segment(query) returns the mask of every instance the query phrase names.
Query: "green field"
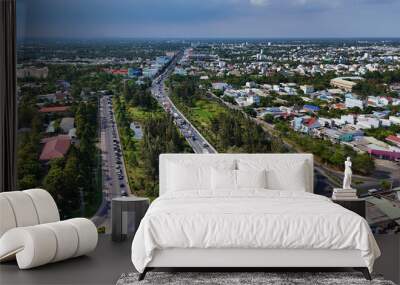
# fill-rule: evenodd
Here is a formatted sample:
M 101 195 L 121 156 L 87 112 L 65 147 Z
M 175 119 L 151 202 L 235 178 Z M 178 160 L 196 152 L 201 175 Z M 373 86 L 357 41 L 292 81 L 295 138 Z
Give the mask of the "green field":
M 204 98 L 198 99 L 195 102 L 194 107 L 190 107 L 184 104 L 180 99 L 175 96 L 171 96 L 171 98 L 180 111 L 184 113 L 184 114 L 188 119 L 202 134 L 213 146 L 218 146 L 217 139 L 214 132 L 212 132 L 211 128 L 212 120 L 218 117 L 219 114 L 229 111 L 218 102 Z
M 195 124 L 205 128 L 209 128 L 211 125 L 212 119 L 217 117 L 217 116 L 222 113 L 227 111 L 227 110 L 218 103 L 214 101 L 209 101 L 205 99 L 200 99 L 195 102 L 195 107 L 191 108 L 189 114 L 190 120 L 194 122 Z
M 151 116 L 162 116 L 163 114 L 163 112 L 161 108 L 160 108 L 155 111 L 149 111 L 139 107 L 128 106 L 128 115 L 132 121 L 137 121 L 135 122 L 143 123 Z

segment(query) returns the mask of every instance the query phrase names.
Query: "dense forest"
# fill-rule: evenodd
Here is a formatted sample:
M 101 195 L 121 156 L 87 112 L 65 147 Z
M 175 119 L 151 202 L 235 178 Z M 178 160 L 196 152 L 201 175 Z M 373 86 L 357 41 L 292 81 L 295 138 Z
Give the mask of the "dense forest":
M 363 76 L 365 80 L 359 82 L 353 89 L 354 93 L 361 95 L 362 97 L 366 97 L 370 95 L 389 95 L 393 97 L 397 97 L 399 96 L 397 92 L 391 92 L 388 85 L 395 83 L 400 83 L 400 70 L 394 70 L 396 71 L 372 72 L 368 72 Z
M 120 96 L 115 96 L 113 101 L 121 140 L 123 146 L 129 181 L 131 189 L 136 195 L 144 195 L 152 199 L 158 196 L 159 155 L 162 153 L 168 153 L 191 152 L 190 148 L 178 131 L 171 116 L 161 111 L 160 107 L 152 96 L 149 89 L 149 85 L 138 85 L 131 81 L 127 81 L 124 85 L 123 91 Z M 134 132 L 130 127 L 130 123 L 135 120 L 141 125 L 143 132 L 143 138 L 139 140 L 134 139 Z
M 93 67 L 83 67 L 67 65 L 49 65 L 49 76 L 45 79 L 26 78 L 17 82 L 21 88 L 18 107 L 18 128 L 17 167 L 17 184 L 19 190 L 37 187 L 42 187 L 50 192 L 58 205 L 61 216 L 65 218 L 79 215 L 90 216 L 96 211 L 101 199 L 101 178 L 99 150 L 96 145 L 98 137 L 98 122 L 97 118 L 98 102 L 97 94 L 85 97 L 85 101 L 81 96 L 82 91 L 89 93 L 109 88 L 120 79 L 110 78 L 107 74 L 97 73 L 98 69 Z M 76 144 L 71 145 L 64 158 L 54 159 L 48 162 L 38 160 L 43 147 L 41 140 L 48 136 L 56 136 L 62 133 L 59 127 L 59 123 L 63 117 L 74 117 L 75 121 L 76 133 L 78 139 Z M 67 103 L 70 107 L 68 112 L 63 114 L 54 113 L 45 115 L 38 112 L 38 95 L 48 94 L 61 89 L 57 84 L 57 80 L 66 80 L 70 83 L 72 99 Z M 56 132 L 49 134 L 45 133 L 47 127 L 53 120 Z M 62 103 L 45 103 L 44 105 L 66 104 Z

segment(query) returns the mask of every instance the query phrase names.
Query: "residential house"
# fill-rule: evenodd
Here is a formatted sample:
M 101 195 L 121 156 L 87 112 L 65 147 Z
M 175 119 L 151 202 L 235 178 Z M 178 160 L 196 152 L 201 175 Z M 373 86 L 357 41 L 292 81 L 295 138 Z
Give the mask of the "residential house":
M 321 127 L 321 126 L 317 118 L 313 117 L 296 117 L 292 122 L 292 126 L 294 130 L 300 132 L 310 134 L 313 130 Z
M 65 133 L 67 133 L 72 129 L 74 128 L 74 118 L 72 117 L 65 117 L 64 119 L 63 117 L 60 123 L 60 126 L 61 130 Z
M 218 90 L 225 91 L 225 90 L 230 88 L 230 85 L 226 83 L 222 82 L 214 82 L 216 83 L 212 83 L 212 89 Z
M 307 112 L 316 112 L 320 111 L 320 108 L 318 106 L 306 104 L 306 105 L 303 106 L 303 110 Z
M 346 98 L 345 100 L 345 104 L 346 108 L 353 108 L 357 107 L 361 109 L 362 111 L 364 108 L 364 102 L 361 100 L 353 98 Z
M 391 143 L 397 145 L 395 146 L 400 147 L 400 135 L 394 136 L 396 135 L 389 135 L 385 140 Z
M 364 129 L 379 128 L 380 124 L 380 123 L 379 119 L 371 117 L 370 117 L 363 115 L 359 115 L 357 119 L 357 124 L 356 126 L 360 129 Z
M 303 92 L 305 95 L 308 95 L 314 92 L 314 87 L 311 85 L 302 85 L 301 87 L 300 85 L 300 88 Z
M 45 144 L 40 155 L 39 160 L 42 161 L 48 161 L 57 158 L 64 158 L 67 153 L 70 147 L 71 143 L 71 139 L 66 135 L 61 135 L 53 137 L 47 138 L 46 138 L 41 141 Z
M 341 120 L 343 123 L 344 124 L 350 124 L 354 125 L 355 123 L 355 119 L 354 115 L 350 115 L 352 114 L 348 115 L 343 115 L 341 116 Z
M 69 108 L 69 106 L 53 106 L 51 107 L 43 107 L 39 109 L 39 112 L 42 113 L 63 113 L 68 112 Z
M 389 119 L 392 123 L 392 124 L 399 125 L 400 125 L 400 117 L 392 116 L 390 116 Z

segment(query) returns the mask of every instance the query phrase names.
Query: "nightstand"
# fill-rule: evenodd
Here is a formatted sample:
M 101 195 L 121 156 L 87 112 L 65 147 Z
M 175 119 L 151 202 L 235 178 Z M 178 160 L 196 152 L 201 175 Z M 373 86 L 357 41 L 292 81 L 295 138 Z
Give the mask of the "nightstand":
M 333 199 L 332 200 L 333 202 L 340 205 L 345 208 L 356 213 L 362 217 L 365 218 L 366 216 L 366 201 L 363 199 L 342 200 Z
M 149 206 L 149 199 L 140 197 L 131 196 L 129 197 L 120 197 L 112 199 L 112 205 L 111 209 L 112 215 L 111 219 L 112 221 L 112 241 L 121 241 L 125 240 L 129 236 L 133 236 L 137 229 Z

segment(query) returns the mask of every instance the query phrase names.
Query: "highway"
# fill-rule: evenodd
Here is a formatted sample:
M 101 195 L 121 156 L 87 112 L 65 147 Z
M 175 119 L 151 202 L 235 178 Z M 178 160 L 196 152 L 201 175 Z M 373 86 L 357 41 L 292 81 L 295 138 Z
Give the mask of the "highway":
M 131 194 L 127 177 L 125 164 L 122 152 L 123 151 L 112 106 L 112 96 L 101 96 L 99 110 L 100 118 L 100 131 L 101 135 L 100 144 L 102 162 L 103 198 L 102 203 L 92 220 L 97 227 L 104 226 L 107 233 L 111 230 L 110 219 L 111 221 L 111 202 L 112 198 L 129 195 Z M 181 53 L 174 58 L 163 72 L 153 80 L 151 91 L 153 96 L 166 112 L 170 114 L 174 118 L 174 122 L 195 153 L 218 153 L 215 149 L 177 108 L 170 99 L 164 85 L 165 80 L 172 74 L 176 64 L 182 56 Z
M 173 116 L 174 122 L 191 147 L 195 153 L 217 153 L 216 149 L 210 144 L 194 126 L 179 110 L 168 96 L 168 92 L 165 88 L 164 82 L 172 73 L 174 69 L 176 64 L 182 57 L 182 53 L 174 58 L 168 66 L 163 73 L 153 80 L 151 91 L 153 96 L 163 108 L 165 111 Z
M 93 216 L 92 220 L 96 225 L 98 227 L 105 226 L 107 232 L 109 232 L 111 228 L 110 224 L 111 212 L 111 202 L 112 198 L 129 195 L 131 194 L 127 178 L 125 164 L 122 152 L 122 148 L 120 143 L 120 139 L 112 106 L 112 96 L 102 96 L 100 99 L 100 105 L 99 109 L 100 117 L 100 132 L 101 134 L 100 145 L 102 161 L 102 168 L 103 198 L 102 203 L 96 214 Z

